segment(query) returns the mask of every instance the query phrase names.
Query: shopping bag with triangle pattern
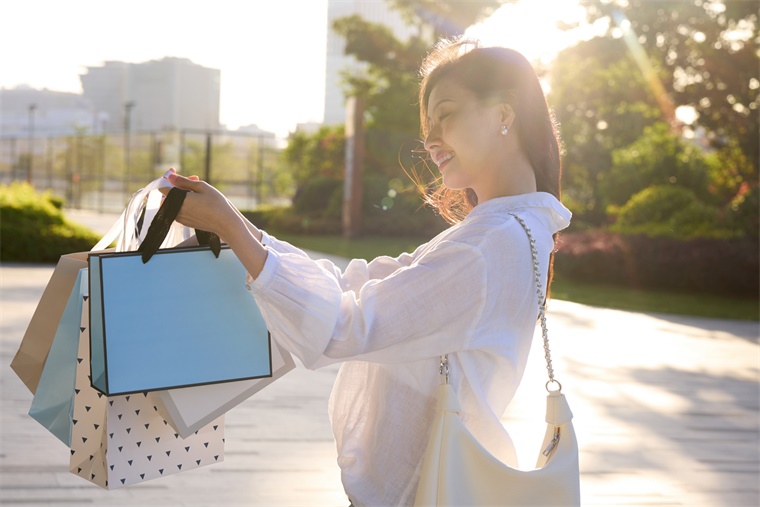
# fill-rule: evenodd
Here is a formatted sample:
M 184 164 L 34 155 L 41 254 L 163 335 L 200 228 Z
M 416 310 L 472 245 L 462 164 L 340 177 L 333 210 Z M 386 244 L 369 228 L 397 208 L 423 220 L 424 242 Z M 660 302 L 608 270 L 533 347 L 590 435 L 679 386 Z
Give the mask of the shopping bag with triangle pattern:
M 107 397 L 93 388 L 90 381 L 89 350 L 89 307 L 84 303 L 81 318 L 81 333 L 78 350 L 70 457 L 70 471 L 75 474 L 106 489 L 114 489 L 220 462 L 224 454 L 224 434 L 223 415 L 186 438 L 182 438 L 159 413 L 159 400 L 150 392 Z

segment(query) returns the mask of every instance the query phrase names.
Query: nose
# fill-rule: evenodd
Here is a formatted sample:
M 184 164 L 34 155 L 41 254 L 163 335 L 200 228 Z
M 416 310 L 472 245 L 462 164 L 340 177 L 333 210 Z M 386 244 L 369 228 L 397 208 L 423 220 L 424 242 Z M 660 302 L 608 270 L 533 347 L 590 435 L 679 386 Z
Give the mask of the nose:
M 428 132 L 425 138 L 424 143 L 424 147 L 426 151 L 431 152 L 435 148 L 440 146 L 440 142 L 439 129 L 436 127 L 431 127 Z

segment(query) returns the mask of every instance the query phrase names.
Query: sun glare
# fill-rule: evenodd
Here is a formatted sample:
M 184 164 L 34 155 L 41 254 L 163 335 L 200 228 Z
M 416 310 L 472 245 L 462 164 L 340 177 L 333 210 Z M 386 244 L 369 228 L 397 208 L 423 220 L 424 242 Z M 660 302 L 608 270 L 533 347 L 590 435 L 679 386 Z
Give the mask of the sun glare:
M 585 11 L 576 0 L 553 0 L 531 1 L 524 0 L 514 4 L 507 4 L 501 7 L 488 19 L 469 28 L 466 32 L 466 36 L 479 39 L 484 45 L 509 47 L 520 52 L 530 60 L 539 63 L 548 63 L 560 51 L 580 39 L 591 38 L 596 28 L 585 23 Z M 562 30 L 559 26 L 574 27 L 566 30 Z

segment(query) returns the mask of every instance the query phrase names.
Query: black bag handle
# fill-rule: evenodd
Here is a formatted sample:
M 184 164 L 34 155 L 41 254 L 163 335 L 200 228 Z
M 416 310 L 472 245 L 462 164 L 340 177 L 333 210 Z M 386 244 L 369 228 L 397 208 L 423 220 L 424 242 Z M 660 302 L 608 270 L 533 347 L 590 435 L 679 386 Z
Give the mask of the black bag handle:
M 139 247 L 137 251 L 142 253 L 142 262 L 146 264 L 157 251 L 165 239 L 182 206 L 188 191 L 173 186 L 168 193 L 150 225 L 145 238 Z M 221 240 L 216 234 L 200 230 L 196 230 L 196 235 L 199 245 L 209 246 L 215 257 L 218 257 L 221 250 Z

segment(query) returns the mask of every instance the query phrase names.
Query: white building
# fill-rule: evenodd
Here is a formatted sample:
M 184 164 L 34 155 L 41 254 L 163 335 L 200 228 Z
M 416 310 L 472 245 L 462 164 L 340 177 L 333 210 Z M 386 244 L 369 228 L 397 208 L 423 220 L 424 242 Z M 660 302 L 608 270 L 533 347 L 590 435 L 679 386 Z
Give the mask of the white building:
M 167 57 L 162 59 L 139 63 L 130 63 L 115 61 L 106 61 L 101 67 L 88 67 L 86 73 L 80 76 L 84 98 L 89 100 L 101 115 L 98 131 L 118 132 L 125 130 L 128 120 L 130 130 L 195 129 L 219 130 L 220 71 L 195 64 L 184 58 Z
M 382 24 L 390 28 L 396 37 L 405 41 L 411 35 L 416 32 L 416 28 L 406 24 L 398 12 L 389 8 L 388 2 L 375 0 L 328 0 L 328 16 L 325 94 L 325 99 L 323 123 L 327 125 L 341 124 L 345 122 L 345 102 L 341 82 L 341 71 L 348 71 L 354 73 L 363 73 L 366 66 L 351 56 L 345 55 L 345 39 L 333 31 L 333 25 L 336 19 L 356 14 L 370 22 Z

